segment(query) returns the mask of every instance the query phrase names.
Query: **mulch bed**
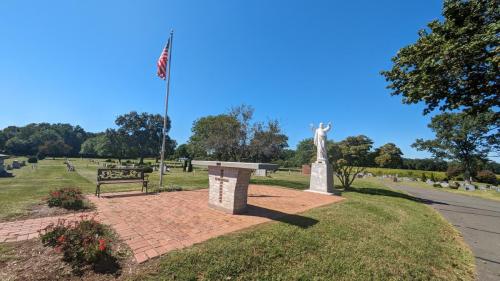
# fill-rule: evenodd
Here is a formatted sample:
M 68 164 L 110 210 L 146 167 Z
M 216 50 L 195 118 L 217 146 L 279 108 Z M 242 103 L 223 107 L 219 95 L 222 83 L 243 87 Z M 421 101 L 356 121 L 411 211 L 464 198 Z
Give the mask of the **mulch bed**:
M 119 269 L 113 273 L 106 273 L 106 274 L 95 272 L 90 266 L 85 268 L 81 274 L 74 273 L 69 265 L 62 260 L 62 254 L 55 252 L 53 248 L 49 247 L 44 247 L 39 239 L 34 239 L 26 241 L 2 244 L 0 247 L 6 248 L 0 252 L 0 280 L 10 281 L 55 280 L 88 280 L 92 281 L 103 280 L 124 280 L 133 275 L 144 266 L 136 263 L 128 247 L 120 241 L 114 241 L 115 252 L 118 257 L 120 265 Z

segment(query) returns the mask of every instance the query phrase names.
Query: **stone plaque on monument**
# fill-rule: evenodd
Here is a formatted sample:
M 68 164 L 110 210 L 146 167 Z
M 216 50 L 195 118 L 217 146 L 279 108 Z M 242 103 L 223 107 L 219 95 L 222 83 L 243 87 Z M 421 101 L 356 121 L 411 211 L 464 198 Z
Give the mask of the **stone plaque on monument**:
M 317 148 L 317 160 L 311 165 L 310 187 L 307 191 L 331 195 L 333 192 L 333 167 L 328 161 L 326 145 L 327 141 L 326 134 L 331 128 L 331 123 L 326 127 L 323 126 L 323 123 L 320 123 L 318 128 L 315 130 L 314 139 L 314 143 Z

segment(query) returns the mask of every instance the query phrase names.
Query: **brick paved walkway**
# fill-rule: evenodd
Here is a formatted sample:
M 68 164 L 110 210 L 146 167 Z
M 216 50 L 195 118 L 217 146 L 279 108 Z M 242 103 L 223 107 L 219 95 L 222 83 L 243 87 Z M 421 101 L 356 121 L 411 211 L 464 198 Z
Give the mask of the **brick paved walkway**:
M 189 246 L 215 237 L 274 219 L 301 212 L 319 206 L 340 201 L 343 197 L 331 196 L 274 187 L 253 185 L 249 187 L 248 213 L 241 215 L 231 215 L 212 209 L 208 207 L 208 189 L 190 191 L 163 193 L 156 195 L 146 195 L 139 193 L 126 193 L 106 194 L 99 199 L 91 195 L 90 199 L 97 207 L 103 222 L 112 226 L 120 236 L 130 247 L 139 263 L 172 250 Z
M 325 195 L 275 187 L 251 185 L 249 189 L 248 212 L 241 215 L 232 215 L 221 212 L 208 207 L 208 189 L 189 191 L 162 193 L 158 195 L 146 195 L 140 192 L 116 193 L 110 193 L 102 194 L 100 199 L 94 196 L 87 196 L 96 206 L 98 211 L 97 220 L 112 226 L 118 234 L 133 251 L 136 261 L 140 263 L 175 249 L 180 249 L 207 240 L 211 238 L 272 220 L 278 220 L 287 216 L 305 211 L 309 209 L 343 200 L 342 197 Z M 55 217 L 41 218 L 10 222 L 0 223 L 0 242 L 11 242 L 25 240 L 37 237 L 39 230 L 60 219 L 73 220 L 79 219 L 79 213 Z M 313 225 L 315 220 L 305 217 L 300 217 L 301 226 Z
M 26 240 L 38 237 L 38 231 L 44 228 L 52 223 L 56 223 L 59 219 L 72 220 L 78 220 L 81 214 L 70 214 L 68 215 L 64 215 L 52 217 L 48 217 L 31 219 L 8 222 L 0 223 L 0 242 L 12 242 Z

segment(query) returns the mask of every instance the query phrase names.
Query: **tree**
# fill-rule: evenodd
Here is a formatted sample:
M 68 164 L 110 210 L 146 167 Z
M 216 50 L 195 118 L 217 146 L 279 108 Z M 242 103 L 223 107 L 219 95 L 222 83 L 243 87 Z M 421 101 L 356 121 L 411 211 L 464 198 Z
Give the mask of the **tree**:
M 499 36 L 500 30 L 500 6 L 497 0 L 445 0 L 443 9 L 444 21 L 434 20 L 428 24 L 428 29 L 419 30 L 419 38 L 416 43 L 402 48 L 392 60 L 394 64 L 391 70 L 382 72 L 388 82 L 393 95 L 403 95 L 403 103 L 410 104 L 422 102 L 426 104 L 424 115 L 437 108 L 443 111 L 447 110 L 464 109 L 475 114 L 492 110 L 500 106 L 500 97 L 498 83 L 500 56 Z
M 436 138 L 432 140 L 417 139 L 412 146 L 419 150 L 424 150 L 428 151 L 438 158 L 452 160 L 460 162 L 464 171 L 464 175 L 466 179 L 475 174 L 478 162 L 483 161 L 494 148 L 493 144 L 498 142 L 500 123 L 493 112 L 490 111 L 476 116 L 471 116 L 465 113 L 446 113 L 433 117 L 428 127 L 436 134 Z
M 191 158 L 191 156 L 189 152 L 189 148 L 188 144 L 182 144 L 178 146 L 177 147 L 173 155 L 173 159 L 186 158 Z
M 361 165 L 366 162 L 374 141 L 363 135 L 351 136 L 337 143 L 333 144 L 329 154 L 329 160 L 333 165 L 335 171 L 342 185 L 345 189 L 349 189 L 359 173 L 363 173 L 366 168 Z
M 295 161 L 298 167 L 299 166 L 309 164 L 315 161 L 316 148 L 314 144 L 314 142 L 312 138 L 308 138 L 299 142 L 299 143 L 296 150 L 295 157 Z
M 80 154 L 87 157 L 94 157 L 98 156 L 97 149 L 96 149 L 99 139 L 102 136 L 98 136 L 87 139 L 85 142 L 82 143 L 80 151 Z
M 253 137 L 251 141 L 249 146 L 250 154 L 252 161 L 259 162 L 271 162 L 279 159 L 285 148 L 288 147 L 288 137 L 281 132 L 281 129 L 278 121 L 274 120 L 275 121 L 270 121 L 265 125 L 258 123 L 254 125 L 253 133 Z
M 236 107 L 232 107 L 228 115 L 236 119 L 240 124 L 238 140 L 239 144 L 239 148 L 235 152 L 235 161 L 241 161 L 249 158 L 250 151 L 249 144 L 251 139 L 253 138 L 253 133 L 255 132 L 255 128 L 252 128 L 250 122 L 253 118 L 254 108 L 245 104 Z
M 49 156 L 54 158 L 55 157 L 67 156 L 68 154 L 72 149 L 72 147 L 64 143 L 64 141 L 60 139 L 56 140 L 50 140 L 46 142 L 39 147 L 39 153 Z
M 140 163 L 143 163 L 144 157 L 159 157 L 162 141 L 163 121 L 163 117 L 158 114 L 138 113 L 134 111 L 120 116 L 116 119 L 115 124 L 119 127 L 117 131 L 120 135 L 126 137 L 128 147 L 130 148 L 129 152 L 130 154 L 133 149 L 140 159 Z M 167 136 L 166 141 L 166 151 L 171 155 L 175 147 L 175 142 Z M 166 132 L 170 131 L 170 120 L 168 117 L 167 120 Z
M 393 143 L 388 143 L 376 149 L 376 156 L 374 160 L 376 164 L 380 167 L 387 168 L 400 168 L 402 165 L 402 156 L 403 154 L 399 148 Z
M 195 121 L 192 128 L 193 133 L 189 141 L 190 154 L 196 158 L 206 158 L 224 161 L 236 161 L 242 154 L 240 150 L 241 131 L 241 124 L 235 117 L 225 114 L 203 117 Z

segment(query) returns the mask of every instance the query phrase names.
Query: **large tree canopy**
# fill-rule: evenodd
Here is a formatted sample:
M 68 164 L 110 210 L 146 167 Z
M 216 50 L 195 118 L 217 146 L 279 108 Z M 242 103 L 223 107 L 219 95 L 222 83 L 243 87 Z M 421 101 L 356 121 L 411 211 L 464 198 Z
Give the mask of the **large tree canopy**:
M 374 161 L 379 167 L 388 168 L 400 168 L 403 162 L 402 159 L 403 152 L 393 143 L 388 143 L 376 149 L 375 153 L 376 157 L 375 156 Z
M 138 113 L 134 111 L 117 117 L 115 122 L 118 127 L 116 138 L 119 136 L 124 138 L 129 148 L 129 154 L 135 153 L 140 159 L 141 164 L 143 161 L 144 157 L 154 157 L 158 158 L 160 154 L 161 148 L 163 125 L 163 117 L 158 114 Z M 175 141 L 171 139 L 167 135 L 166 142 L 166 155 L 172 155 L 176 145 Z M 168 117 L 167 120 L 166 132 L 170 131 L 170 120 Z
M 333 152 L 329 154 L 329 160 L 333 165 L 333 167 L 341 183 L 345 189 L 349 189 L 359 173 L 365 172 L 365 168 L 364 164 L 368 162 L 369 153 L 374 142 L 369 138 L 363 135 L 358 136 L 351 136 L 337 143 L 332 144 L 334 145 L 328 150 Z
M 500 22 L 500 6 L 498 0 L 445 0 L 443 12 L 444 21 L 435 20 L 429 23 L 427 29 L 420 30 L 417 42 L 401 49 L 392 60 L 394 64 L 391 70 L 381 72 L 389 83 L 388 88 L 392 89 L 392 95 L 402 95 L 404 103 L 410 104 L 424 102 L 426 106 L 424 115 L 437 108 L 444 111 L 458 109 L 464 109 L 469 112 L 478 113 L 496 109 L 500 106 L 499 79 L 500 48 L 499 44 Z
M 487 112 L 475 116 L 471 116 L 465 113 L 446 113 L 433 117 L 431 123 L 427 126 L 436 134 L 436 138 L 432 140 L 417 139 L 413 146 L 419 150 L 424 150 L 428 151 L 438 158 L 458 161 L 462 164 L 467 176 L 474 175 L 478 161 L 484 161 L 490 152 L 497 152 L 500 135 L 499 131 L 500 123 L 493 112 Z
M 222 114 L 214 116 L 206 116 L 195 121 L 192 128 L 193 133 L 188 144 L 189 155 L 195 158 L 211 159 L 226 161 L 251 161 L 272 162 L 280 159 L 287 145 L 288 137 L 281 132 L 281 127 L 277 121 L 270 121 L 266 124 L 257 122 L 252 124 L 253 108 L 243 105 L 238 107 L 232 108 L 228 114 Z

